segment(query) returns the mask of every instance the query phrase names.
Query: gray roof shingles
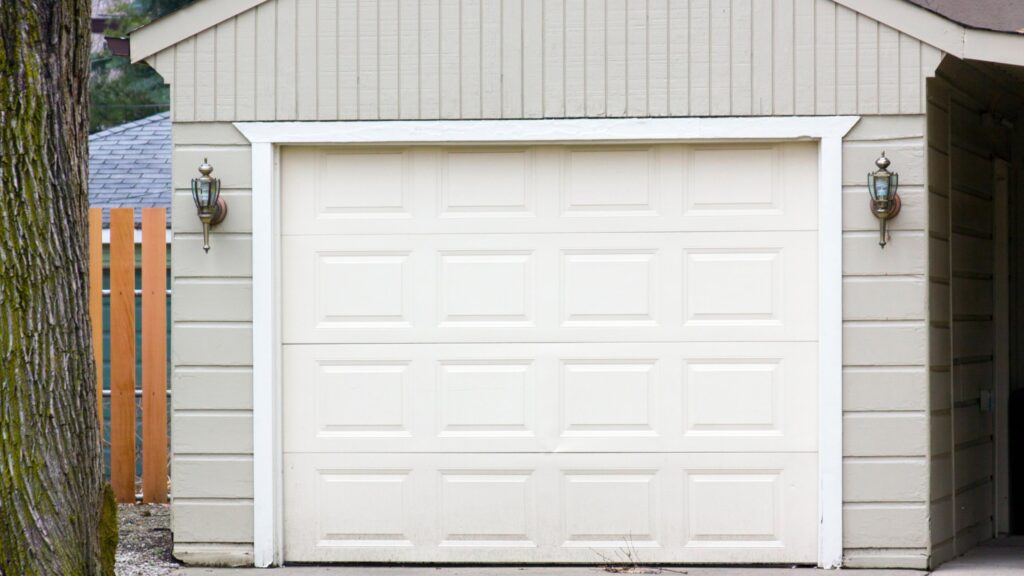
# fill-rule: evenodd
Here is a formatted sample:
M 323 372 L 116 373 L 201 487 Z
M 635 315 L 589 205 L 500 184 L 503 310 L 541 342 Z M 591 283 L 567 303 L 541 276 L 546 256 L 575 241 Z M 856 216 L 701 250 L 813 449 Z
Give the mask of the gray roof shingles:
M 171 123 L 169 113 L 165 112 L 114 127 L 89 136 L 89 206 L 106 208 L 125 207 L 162 207 L 167 209 L 167 224 L 170 228 L 172 196 L 171 169 Z M 104 210 L 104 227 L 109 226 L 109 210 Z M 141 224 L 141 211 L 136 210 L 136 225 Z

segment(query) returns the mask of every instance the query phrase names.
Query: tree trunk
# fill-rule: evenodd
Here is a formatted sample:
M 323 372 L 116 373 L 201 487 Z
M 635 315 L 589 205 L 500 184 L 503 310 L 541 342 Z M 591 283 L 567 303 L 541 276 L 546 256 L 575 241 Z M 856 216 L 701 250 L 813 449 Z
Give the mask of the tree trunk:
M 116 512 L 103 478 L 87 296 L 87 164 L 89 20 L 90 0 L 0 0 L 0 574 L 11 576 L 113 575 L 113 548 L 116 544 Z

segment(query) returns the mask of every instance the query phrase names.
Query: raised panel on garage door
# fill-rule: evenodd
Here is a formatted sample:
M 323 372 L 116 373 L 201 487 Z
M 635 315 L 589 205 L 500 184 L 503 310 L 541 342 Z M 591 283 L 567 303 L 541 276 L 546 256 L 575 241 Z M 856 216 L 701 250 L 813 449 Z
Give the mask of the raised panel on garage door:
M 404 454 L 294 454 L 285 454 L 285 553 L 287 559 L 315 562 L 563 562 L 604 564 L 625 549 L 633 549 L 642 562 L 743 563 L 813 563 L 816 557 L 817 457 L 810 453 L 754 454 L 638 454 L 625 458 L 619 454 L 508 454 L 498 458 L 482 453 Z
M 341 345 L 285 346 L 283 367 L 289 378 L 284 393 L 285 450 L 299 452 L 542 452 L 546 451 L 699 452 L 813 451 L 816 447 L 817 355 L 815 343 L 683 343 L 433 344 Z
M 818 270 L 816 145 L 809 143 L 760 144 L 338 147 L 287 147 L 282 154 L 282 370 L 285 560 L 296 562 L 599 562 L 631 546 L 645 562 L 758 563 L 814 563 L 817 543 Z
M 493 234 L 306 236 L 285 237 L 282 243 L 284 292 L 293 296 L 283 320 L 285 343 L 431 342 L 630 341 L 810 341 L 816 338 L 817 273 L 815 232 L 734 232 L 603 234 Z
M 287 147 L 283 152 L 282 234 L 286 236 L 361 234 L 720 231 L 816 230 L 817 223 L 817 146 L 812 143 L 767 143 L 752 145 L 666 145 L 611 147 L 590 146 L 361 148 L 357 147 Z

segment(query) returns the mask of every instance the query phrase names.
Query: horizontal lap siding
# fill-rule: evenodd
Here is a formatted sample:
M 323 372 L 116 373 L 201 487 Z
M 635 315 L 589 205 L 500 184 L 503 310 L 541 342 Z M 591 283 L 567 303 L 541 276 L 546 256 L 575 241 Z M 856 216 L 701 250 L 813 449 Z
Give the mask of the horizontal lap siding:
M 271 0 L 150 57 L 149 61 L 172 87 L 174 121 L 512 118 L 878 114 L 920 114 L 924 108 L 924 78 L 936 64 L 938 50 L 827 0 L 712 0 L 626 2 L 618 0 Z
M 844 142 L 843 193 L 844 338 L 843 355 L 844 534 L 845 564 L 851 567 L 892 567 L 925 568 L 928 554 L 929 434 L 928 429 L 929 338 L 928 334 L 927 205 L 925 194 L 924 116 L 863 117 Z M 893 169 L 900 173 L 900 195 L 905 199 L 901 215 L 890 224 L 892 239 L 883 252 L 878 245 L 878 222 L 867 209 L 865 176 L 882 150 L 891 158 Z
M 994 496 L 993 429 L 993 413 L 981 408 L 981 394 L 994 390 L 994 270 L 993 215 L 994 170 L 989 130 L 984 126 L 983 107 L 957 91 L 950 91 L 946 100 L 950 136 L 948 146 L 948 195 L 950 218 L 951 354 L 951 397 L 953 481 L 950 487 L 954 511 L 952 528 L 955 554 L 963 553 L 994 534 L 993 509 Z
M 173 323 L 173 388 L 172 441 L 174 481 L 173 528 L 175 537 L 174 554 L 180 559 L 197 564 L 221 563 L 245 565 L 252 563 L 252 375 L 251 186 L 250 149 L 246 140 L 228 123 L 199 123 L 174 126 L 174 209 L 182 217 L 174 218 Z M 195 214 L 189 187 L 196 167 L 207 157 L 224 185 L 222 195 L 229 204 L 229 216 L 212 237 L 210 253 L 202 252 L 202 229 Z M 227 108 L 219 107 L 216 114 L 222 118 Z
M 929 204 L 929 310 L 931 343 L 930 358 L 930 416 L 932 424 L 930 432 L 931 453 L 930 484 L 930 543 L 932 550 L 932 567 L 955 556 L 954 538 L 952 405 L 951 308 L 949 177 L 948 159 L 950 146 L 948 93 L 940 80 L 930 79 L 927 83 L 928 200 Z
M 932 443 L 935 463 L 931 474 L 934 565 L 965 552 L 996 534 L 995 511 L 995 414 L 986 408 L 986 396 L 994 394 L 997 382 L 1006 377 L 1008 348 L 999 346 L 996 317 L 1000 315 L 996 295 L 1007 278 L 997 275 L 996 261 L 1007 253 L 997 248 L 996 218 L 1007 218 L 996 209 L 995 159 L 1007 155 L 1008 129 L 985 118 L 992 93 L 989 77 L 975 75 L 970 70 L 951 62 L 941 68 L 937 78 L 928 81 L 929 149 L 929 186 L 933 205 L 931 218 L 935 249 L 930 257 L 933 274 L 933 299 L 940 299 L 944 309 L 933 306 L 933 330 L 943 338 L 943 346 L 933 346 Z

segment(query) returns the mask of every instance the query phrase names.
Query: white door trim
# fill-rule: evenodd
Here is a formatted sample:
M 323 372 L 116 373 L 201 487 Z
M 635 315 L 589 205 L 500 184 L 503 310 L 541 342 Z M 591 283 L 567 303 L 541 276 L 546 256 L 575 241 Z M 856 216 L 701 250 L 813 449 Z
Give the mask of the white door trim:
M 253 440 L 254 462 L 254 563 L 260 568 L 282 563 L 281 445 L 280 404 L 279 146 L 296 144 L 403 144 L 601 142 L 668 142 L 779 140 L 811 140 L 819 142 L 819 526 L 818 566 L 831 569 L 842 563 L 842 139 L 860 118 L 851 116 L 818 117 L 619 119 L 436 121 L 299 122 L 242 122 L 233 124 L 252 143 L 253 291 Z

